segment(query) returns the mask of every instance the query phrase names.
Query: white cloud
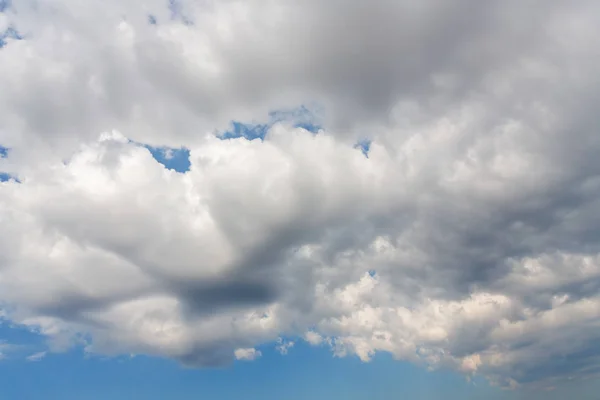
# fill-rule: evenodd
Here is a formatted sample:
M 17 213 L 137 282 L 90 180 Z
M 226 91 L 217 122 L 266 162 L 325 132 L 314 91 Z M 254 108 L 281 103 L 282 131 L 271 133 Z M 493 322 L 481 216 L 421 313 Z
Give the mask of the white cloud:
M 32 362 L 37 362 L 42 360 L 47 354 L 46 350 L 41 352 L 38 352 L 30 355 L 26 357 L 26 360 Z
M 284 337 L 304 337 L 312 346 L 327 342 L 337 356 L 355 355 L 368 362 L 378 350 L 433 368 L 451 368 L 510 387 L 591 374 L 597 367 L 600 267 L 598 125 L 600 48 L 597 19 L 599 2 L 534 1 L 526 10 L 518 0 L 494 4 L 462 0 L 451 7 L 436 1 L 374 1 L 366 11 L 361 2 L 225 1 L 203 3 L 182 1 L 180 18 L 173 20 L 163 1 L 109 1 L 83 6 L 75 0 L 56 0 L 52 5 L 25 0 L 1 15 L 27 37 L 0 48 L 0 145 L 12 148 L 0 169 L 19 177 L 21 182 L 0 182 L 0 302 L 11 309 L 0 313 L 13 322 L 38 327 L 57 351 L 79 343 L 83 333 L 87 351 L 106 354 L 149 354 L 174 358 L 188 365 L 218 365 L 261 354 L 252 347 Z M 220 140 L 213 135 L 233 119 L 254 122 L 284 119 L 269 130 L 264 141 Z M 299 104 L 316 105 L 324 129 L 316 135 L 290 126 L 288 118 L 266 113 Z M 163 168 L 143 145 L 190 148 L 190 169 L 185 175 Z M 353 146 L 356 138 L 372 139 L 367 158 Z M 302 112 L 290 117 L 307 122 Z M 148 25 L 148 13 L 158 22 Z
M 295 344 L 295 342 L 287 340 L 288 341 L 281 339 L 283 338 L 278 338 L 276 348 L 278 352 L 282 355 L 287 355 L 290 348 L 291 349 Z
M 313 346 L 317 346 L 321 344 L 323 341 L 323 337 L 317 332 L 311 331 L 307 331 L 304 336 L 305 341 L 306 341 Z
M 0 360 L 2 360 L 8 358 L 9 354 L 18 351 L 22 346 L 10 343 L 4 340 L 0 340 Z
M 253 348 L 240 348 L 235 350 L 234 354 L 236 358 L 236 359 L 241 360 L 248 361 L 252 361 L 262 356 L 261 352 Z

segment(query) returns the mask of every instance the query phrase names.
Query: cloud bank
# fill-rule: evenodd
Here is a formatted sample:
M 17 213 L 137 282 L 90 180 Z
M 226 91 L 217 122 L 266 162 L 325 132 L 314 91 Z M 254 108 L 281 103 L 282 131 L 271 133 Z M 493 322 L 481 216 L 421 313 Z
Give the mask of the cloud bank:
M 0 182 L 0 299 L 4 315 L 47 336 L 54 351 L 83 344 L 89 352 L 107 354 L 141 353 L 173 358 L 191 366 L 213 366 L 260 357 L 256 346 L 295 336 L 315 345 L 328 344 L 337 356 L 356 355 L 367 362 L 378 351 L 433 368 L 452 368 L 468 375 L 481 374 L 499 386 L 550 385 L 563 379 L 591 377 L 600 372 L 600 163 L 599 159 L 600 39 L 597 1 L 420 1 L 233 1 L 35 1 L 0 2 L 0 31 L 4 31 L 0 55 L 0 170 L 6 178 Z M 189 149 L 189 170 L 179 172 L 156 161 L 151 149 L 163 148 L 165 161 L 175 154 L 167 149 Z M 231 120 L 245 121 L 264 130 L 254 135 L 221 135 Z M 302 105 L 302 112 L 271 113 Z M 293 346 L 280 340 L 280 352 Z M 317 133 L 302 127 L 323 126 Z

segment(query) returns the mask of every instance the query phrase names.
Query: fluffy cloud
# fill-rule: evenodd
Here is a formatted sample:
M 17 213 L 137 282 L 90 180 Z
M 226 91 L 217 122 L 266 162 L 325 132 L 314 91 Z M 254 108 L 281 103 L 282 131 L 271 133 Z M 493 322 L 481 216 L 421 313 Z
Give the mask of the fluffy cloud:
M 309 331 L 304 334 L 304 340 L 313 346 L 317 346 L 321 344 L 323 341 L 323 337 L 318 333 L 313 331 Z
M 262 353 L 253 348 L 239 348 L 241 349 L 236 349 L 234 353 L 236 358 L 236 359 L 241 360 L 248 361 L 252 361 L 260 357 L 261 357 Z
M 49 338 L 54 351 L 82 343 L 89 352 L 108 354 L 142 353 L 174 358 L 191 366 L 212 366 L 261 355 L 253 346 L 299 335 L 313 345 L 328 343 L 338 357 L 353 354 L 367 361 L 378 351 L 433 368 L 452 368 L 469 375 L 480 374 L 501 385 L 547 385 L 570 376 L 583 377 L 598 373 L 600 304 L 600 175 L 598 117 L 600 51 L 597 2 L 509 1 L 494 4 L 465 0 L 450 4 L 439 1 L 357 2 L 227 1 L 211 2 L 114 1 L 85 3 L 69 0 L 38 3 L 25 0 L 2 10 L 0 23 L 20 33 L 0 48 L 0 145 L 7 150 L 0 159 L 0 171 L 20 179 L 0 183 L 0 302 L 13 322 L 30 326 Z M 262 122 L 271 110 L 285 109 L 305 103 L 314 117 L 291 113 L 271 114 L 276 123 L 266 130 L 265 140 L 223 139 L 217 136 L 232 119 Z M 163 167 L 141 143 L 165 147 L 165 160 L 181 145 L 190 150 L 190 169 L 183 174 Z M 316 134 L 293 126 L 299 122 L 326 127 Z M 354 145 L 359 138 L 371 140 L 367 156 Z

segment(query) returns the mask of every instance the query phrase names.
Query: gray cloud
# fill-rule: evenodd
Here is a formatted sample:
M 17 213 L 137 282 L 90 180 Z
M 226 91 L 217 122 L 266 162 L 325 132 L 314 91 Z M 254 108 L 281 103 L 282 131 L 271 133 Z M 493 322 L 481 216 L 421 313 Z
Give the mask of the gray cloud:
M 311 344 L 329 343 L 337 355 L 355 354 L 365 361 L 380 350 L 400 359 L 482 375 L 503 386 L 548 386 L 572 376 L 583 378 L 597 374 L 597 322 L 600 318 L 599 198 L 598 71 L 600 64 L 596 2 L 512 1 L 490 4 L 476 1 L 442 2 L 286 2 L 182 2 L 180 11 L 191 24 L 171 19 L 163 2 L 111 2 L 83 7 L 71 0 L 36 7 L 27 2 L 4 14 L 27 38 L 0 49 L 0 145 L 12 148 L 0 166 L 22 182 L 0 182 L 0 302 L 13 305 L 12 321 L 39 329 L 57 343 L 71 343 L 73 336 L 88 335 L 87 351 L 110 354 L 144 353 L 175 358 L 188 365 L 220 365 L 261 355 L 253 347 L 285 335 L 309 338 Z M 267 120 L 267 112 L 297 104 L 321 104 L 325 129 L 317 134 L 290 127 L 287 117 L 270 129 L 264 140 L 220 140 L 212 134 L 234 119 Z M 128 141 L 189 148 L 191 169 L 183 174 L 163 168 L 145 148 Z M 372 139 L 367 158 L 353 146 L 357 137 Z M 155 16 L 157 25 L 148 24 L 147 14 Z

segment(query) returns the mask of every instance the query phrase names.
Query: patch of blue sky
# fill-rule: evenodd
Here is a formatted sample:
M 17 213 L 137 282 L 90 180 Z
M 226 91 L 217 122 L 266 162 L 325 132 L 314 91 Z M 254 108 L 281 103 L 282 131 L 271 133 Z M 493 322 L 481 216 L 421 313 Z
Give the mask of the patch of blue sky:
M 355 145 L 355 148 L 360 149 L 363 154 L 368 158 L 368 156 L 371 144 L 371 140 L 365 139 L 364 139 L 360 141 Z
M 243 123 L 236 121 L 232 121 L 230 130 L 228 130 L 218 135 L 222 139 L 233 139 L 242 137 L 251 140 L 258 139 L 263 140 L 268 130 L 272 126 L 269 124 L 251 124 Z
M 4 182 L 8 181 L 13 180 L 19 183 L 20 183 L 20 181 L 17 177 L 12 175 L 9 173 L 0 170 L 0 182 Z M 0 146 L 0 159 L 5 158 L 7 157 L 10 151 L 10 149 L 2 146 Z
M 189 158 L 190 153 L 188 148 L 182 148 L 154 147 L 147 145 L 141 145 L 148 149 L 156 161 L 163 165 L 165 168 L 173 170 L 180 173 L 184 173 L 190 169 L 191 164 Z
M 253 140 L 258 139 L 263 140 L 269 129 L 277 123 L 287 123 L 292 125 L 293 127 L 302 128 L 316 134 L 322 128 L 315 114 L 309 110 L 305 105 L 300 107 L 286 110 L 277 110 L 269 112 L 268 117 L 268 121 L 264 123 L 246 123 L 238 121 L 232 121 L 228 130 L 216 134 L 220 139 L 228 139 L 245 138 L 249 140 Z
M 3 33 L 0 33 L 0 48 L 1 48 L 7 45 L 10 40 L 22 40 L 23 36 L 13 27 L 9 26 Z
M 191 164 L 189 157 L 191 152 L 186 147 L 174 148 L 164 146 L 160 147 L 156 147 L 150 145 L 129 140 L 128 142 L 148 149 L 155 160 L 166 168 L 181 173 L 189 171 Z
M 39 350 L 44 345 L 46 340 L 45 337 L 39 334 L 33 330 L 25 326 L 13 324 L 8 320 L 0 317 L 0 342 L 10 343 L 19 347 L 34 347 Z

